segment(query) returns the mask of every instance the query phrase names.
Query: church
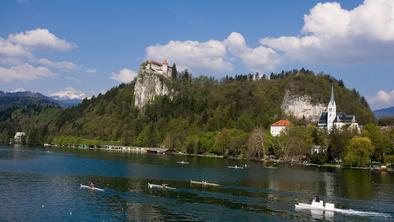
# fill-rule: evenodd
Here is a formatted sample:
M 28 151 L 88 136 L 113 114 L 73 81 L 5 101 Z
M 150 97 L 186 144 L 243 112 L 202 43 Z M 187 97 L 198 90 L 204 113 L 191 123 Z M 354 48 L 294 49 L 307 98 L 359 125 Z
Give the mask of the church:
M 326 112 L 322 112 L 319 120 L 318 125 L 319 128 L 323 128 L 327 130 L 327 132 L 331 132 L 331 131 L 334 127 L 337 129 L 341 129 L 345 126 L 348 126 L 348 128 L 353 129 L 360 131 L 359 125 L 356 121 L 355 115 L 348 115 L 344 113 L 339 112 L 338 114 L 336 111 L 336 105 L 334 97 L 334 90 L 332 85 L 331 92 L 331 97 Z

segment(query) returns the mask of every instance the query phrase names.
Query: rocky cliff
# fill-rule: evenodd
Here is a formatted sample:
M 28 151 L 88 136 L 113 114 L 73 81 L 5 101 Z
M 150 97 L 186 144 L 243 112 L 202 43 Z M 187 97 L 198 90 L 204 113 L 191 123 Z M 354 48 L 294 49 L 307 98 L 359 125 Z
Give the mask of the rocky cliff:
M 316 122 L 319 118 L 322 112 L 326 111 L 326 106 L 323 104 L 312 104 L 311 99 L 311 97 L 307 95 L 301 96 L 291 95 L 287 92 L 284 97 L 281 108 L 284 113 L 288 115 L 291 115 L 299 119 L 303 118 L 304 117 L 308 120 Z
M 142 65 L 136 78 L 134 90 L 134 99 L 135 99 L 134 103 L 135 107 L 141 108 L 145 106 L 148 102 L 153 101 L 156 96 L 169 95 L 170 91 L 165 82 L 171 81 L 166 77 L 158 73 L 153 70 L 149 69 Z

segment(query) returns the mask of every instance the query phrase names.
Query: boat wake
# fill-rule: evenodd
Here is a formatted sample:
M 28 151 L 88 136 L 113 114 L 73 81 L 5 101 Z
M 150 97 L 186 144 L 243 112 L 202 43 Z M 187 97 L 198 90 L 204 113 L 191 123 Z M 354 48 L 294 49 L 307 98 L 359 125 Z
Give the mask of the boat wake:
M 326 217 L 332 217 L 334 213 L 340 213 L 350 215 L 362 216 L 371 217 L 391 217 L 391 215 L 390 214 L 374 212 L 363 211 L 359 211 L 351 209 L 344 209 L 336 208 L 334 204 L 332 203 L 327 203 L 323 204 L 325 203 L 317 198 L 313 200 L 311 204 L 301 203 L 295 204 L 296 211 L 297 210 L 311 210 L 311 213 L 316 216 L 323 215 L 323 212 Z
M 360 211 L 349 209 L 335 209 L 335 212 L 342 213 L 342 214 L 355 215 L 359 216 L 376 217 L 384 217 L 388 218 L 392 216 L 391 215 L 384 213 L 372 212 L 364 211 Z

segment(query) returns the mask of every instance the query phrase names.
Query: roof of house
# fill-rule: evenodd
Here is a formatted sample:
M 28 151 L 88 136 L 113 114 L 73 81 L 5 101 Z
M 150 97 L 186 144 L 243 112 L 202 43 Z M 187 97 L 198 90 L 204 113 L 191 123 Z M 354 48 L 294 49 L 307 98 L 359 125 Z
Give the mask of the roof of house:
M 276 122 L 271 125 L 272 126 L 287 126 L 291 125 L 291 122 L 288 120 L 280 120 Z
M 160 66 L 164 65 L 168 65 L 168 60 L 165 58 L 164 58 L 162 63 L 152 60 L 149 60 L 148 63 L 153 64 Z
M 162 66 L 162 63 L 152 60 L 150 60 L 149 63 L 154 64 L 160 66 Z
M 327 123 L 328 113 L 326 112 L 322 112 L 318 123 L 323 124 L 323 123 Z
M 337 115 L 335 119 L 335 123 L 336 122 L 351 123 L 352 122 L 355 120 L 355 116 L 353 115 L 348 115 L 344 113 L 337 113 Z

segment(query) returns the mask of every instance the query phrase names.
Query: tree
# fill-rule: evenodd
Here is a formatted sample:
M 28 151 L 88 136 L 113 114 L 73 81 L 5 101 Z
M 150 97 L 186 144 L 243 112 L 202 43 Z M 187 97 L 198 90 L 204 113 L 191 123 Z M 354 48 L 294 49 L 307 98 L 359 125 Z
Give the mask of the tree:
M 176 65 L 177 64 L 173 63 L 171 75 L 171 78 L 174 80 L 176 80 L 178 76 L 178 72 L 176 66 Z
M 273 137 L 273 141 L 271 149 L 274 151 L 274 155 L 278 157 L 282 157 L 283 159 L 287 160 L 294 157 L 301 158 L 309 153 L 310 148 L 312 144 L 312 131 L 310 128 L 302 127 L 298 127 L 293 125 L 285 131 L 283 131 L 278 137 Z
M 212 152 L 212 151 L 215 146 L 215 140 L 217 132 L 207 132 L 200 136 L 199 141 L 198 153 Z
M 260 128 L 254 128 L 250 134 L 250 135 L 246 143 L 247 153 L 246 151 L 247 157 L 247 158 L 256 159 L 260 159 L 264 158 L 265 153 L 264 148 L 263 130 Z
M 340 159 L 343 155 L 345 148 L 352 137 L 351 131 L 347 130 L 338 129 L 334 127 L 328 136 L 329 143 L 328 146 L 328 158 L 330 162 L 336 161 Z
M 215 140 L 215 153 L 218 154 L 222 154 L 226 156 L 228 155 L 233 156 L 238 156 L 243 148 L 247 138 L 248 138 L 248 133 L 245 132 L 241 130 L 235 129 L 228 129 L 224 128 L 216 135 Z
M 345 164 L 347 164 L 353 166 L 365 166 L 371 162 L 371 158 L 375 148 L 372 144 L 371 140 L 367 137 L 355 137 L 350 140 L 349 144 L 346 148 L 344 157 L 343 159 Z
M 313 142 L 314 144 L 322 146 L 326 146 L 327 144 L 327 136 L 325 130 L 322 130 L 316 127 L 313 130 L 312 134 Z
M 305 156 L 310 153 L 309 152 L 312 145 L 312 142 L 311 129 L 304 127 L 296 127 L 294 126 L 289 128 L 288 135 L 288 141 L 289 139 L 287 150 L 285 150 L 285 156 L 292 157 L 300 157 Z
M 383 126 L 394 126 L 394 117 L 389 117 L 391 116 L 385 117 L 386 116 L 379 118 L 378 121 L 378 125 Z
M 196 135 L 190 135 L 192 136 L 188 136 L 185 141 L 185 148 L 187 149 L 185 149 L 187 153 L 193 154 L 197 153 L 198 145 L 198 136 Z
M 369 137 L 372 143 L 375 148 L 375 153 L 374 151 L 373 159 L 378 161 L 383 162 L 385 153 L 389 152 L 391 147 L 392 147 L 392 142 L 391 142 L 389 137 L 382 132 L 380 128 L 373 124 L 365 124 L 363 132 L 363 136 Z

